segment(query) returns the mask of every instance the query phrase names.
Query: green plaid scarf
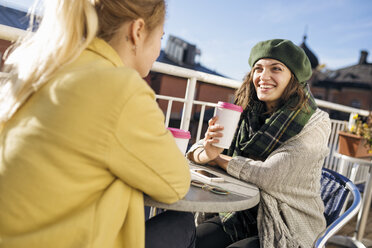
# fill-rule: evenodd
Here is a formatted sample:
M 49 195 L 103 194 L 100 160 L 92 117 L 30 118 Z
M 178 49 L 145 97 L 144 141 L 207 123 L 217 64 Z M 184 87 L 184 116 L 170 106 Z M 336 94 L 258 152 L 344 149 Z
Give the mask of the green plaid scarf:
M 248 107 L 242 114 L 237 129 L 230 147 L 226 154 L 230 156 L 238 156 L 259 158 L 265 160 L 270 154 L 273 151 L 286 141 L 298 134 L 303 128 L 317 108 L 315 101 L 306 86 L 305 89 L 306 100 L 302 106 L 302 107 L 296 110 L 291 110 L 289 106 L 294 106 L 297 101 L 297 97 L 293 97 L 283 106 L 270 116 L 265 113 L 265 107 L 263 102 L 257 101 L 254 103 L 252 107 Z

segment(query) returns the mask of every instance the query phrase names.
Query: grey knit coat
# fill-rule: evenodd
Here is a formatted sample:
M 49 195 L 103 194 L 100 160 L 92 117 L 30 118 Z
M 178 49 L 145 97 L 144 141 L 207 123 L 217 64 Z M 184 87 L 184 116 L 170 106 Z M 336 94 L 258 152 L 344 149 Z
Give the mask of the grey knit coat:
M 301 132 L 287 141 L 270 155 L 264 162 L 242 157 L 235 157 L 228 163 L 227 172 L 231 175 L 240 179 L 257 185 L 260 190 L 260 200 L 258 216 L 258 228 L 261 247 L 267 248 L 278 247 L 282 248 L 291 247 L 311 247 L 319 233 L 323 231 L 326 226 L 323 214 L 324 206 L 320 196 L 320 179 L 323 162 L 329 151 L 327 144 L 331 129 L 330 120 L 327 113 L 317 109 Z
M 301 132 L 284 143 L 269 156 L 264 162 L 239 156 L 235 157 L 228 163 L 227 172 L 231 175 L 242 180 L 255 184 L 260 190 L 260 200 L 257 221 L 261 248 L 304 248 L 311 247 L 319 234 L 325 229 L 326 223 L 323 215 L 324 206 L 320 196 L 320 182 L 322 165 L 329 152 L 327 145 L 331 129 L 330 119 L 327 113 L 317 108 Z M 188 151 L 190 152 L 203 145 L 201 140 Z

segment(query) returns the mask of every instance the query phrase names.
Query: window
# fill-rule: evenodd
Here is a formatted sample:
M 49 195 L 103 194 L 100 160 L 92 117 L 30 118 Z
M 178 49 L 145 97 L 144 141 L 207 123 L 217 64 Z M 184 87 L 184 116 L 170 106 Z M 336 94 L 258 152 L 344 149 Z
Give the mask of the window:
M 361 102 L 357 99 L 353 99 L 351 102 L 351 106 L 355 108 L 361 108 Z

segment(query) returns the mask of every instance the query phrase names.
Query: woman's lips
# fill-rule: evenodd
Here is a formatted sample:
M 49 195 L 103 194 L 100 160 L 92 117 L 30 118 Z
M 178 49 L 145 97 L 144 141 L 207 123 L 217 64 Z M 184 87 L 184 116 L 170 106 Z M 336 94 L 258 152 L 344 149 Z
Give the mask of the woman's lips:
M 276 87 L 272 85 L 260 85 L 260 88 L 263 89 L 270 89 Z
M 258 86 L 260 87 L 259 88 L 261 92 L 267 92 L 276 87 L 274 86 L 276 85 L 266 84 L 262 84 Z

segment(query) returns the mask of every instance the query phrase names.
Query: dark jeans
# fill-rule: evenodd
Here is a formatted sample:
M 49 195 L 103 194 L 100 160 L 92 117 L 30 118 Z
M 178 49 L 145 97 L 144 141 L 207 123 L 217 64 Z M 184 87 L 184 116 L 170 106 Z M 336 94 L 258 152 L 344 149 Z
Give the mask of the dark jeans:
M 199 225 L 196 230 L 196 248 L 259 248 L 260 246 L 259 240 L 258 236 L 255 236 L 244 239 L 234 243 L 230 237 L 223 229 L 223 227 L 219 217 L 217 216 Z
M 146 221 L 145 228 L 145 248 L 194 248 L 195 246 L 196 232 L 195 228 L 194 215 L 188 212 L 166 211 Z

